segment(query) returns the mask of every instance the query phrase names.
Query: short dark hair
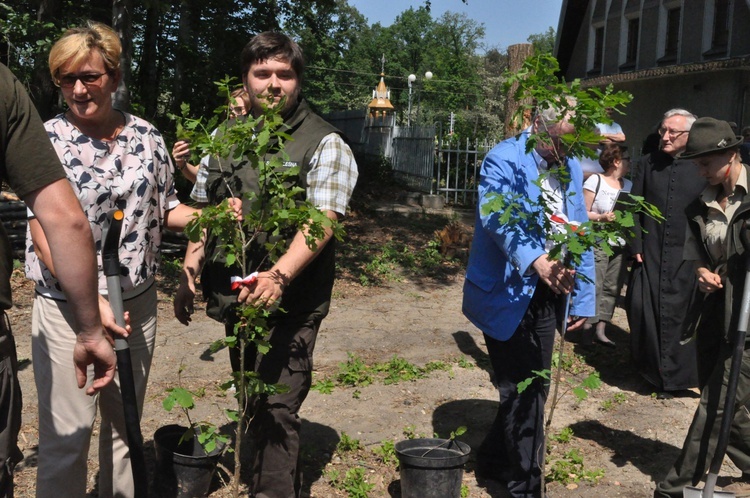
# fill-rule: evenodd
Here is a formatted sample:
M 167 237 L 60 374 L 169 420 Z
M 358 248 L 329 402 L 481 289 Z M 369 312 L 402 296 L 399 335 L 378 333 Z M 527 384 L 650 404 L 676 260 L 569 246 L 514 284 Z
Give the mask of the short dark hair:
M 620 143 L 609 142 L 602 145 L 602 149 L 599 158 L 599 163 L 604 170 L 606 171 L 614 166 L 615 161 L 628 157 L 628 148 L 624 145 Z
M 243 78 L 247 75 L 251 65 L 255 63 L 277 58 L 287 61 L 295 72 L 297 76 L 297 78 L 301 80 L 305 64 L 303 52 L 299 45 L 286 35 L 278 32 L 266 31 L 255 36 L 246 44 L 241 53 L 240 59 Z

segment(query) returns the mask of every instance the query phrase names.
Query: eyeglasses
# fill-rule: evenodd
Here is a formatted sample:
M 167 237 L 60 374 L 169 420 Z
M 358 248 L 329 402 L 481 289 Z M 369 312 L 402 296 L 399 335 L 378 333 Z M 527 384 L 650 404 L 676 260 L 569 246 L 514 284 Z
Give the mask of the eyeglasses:
M 57 85 L 62 88 L 73 88 L 79 79 L 85 86 L 101 86 L 101 77 L 108 73 L 104 73 L 92 73 L 74 74 L 70 74 L 63 76 L 57 80 Z
M 666 128 L 660 127 L 658 131 L 659 136 L 663 136 L 665 133 L 668 134 L 671 139 L 673 139 L 677 138 L 683 134 L 689 132 L 689 130 L 671 130 Z

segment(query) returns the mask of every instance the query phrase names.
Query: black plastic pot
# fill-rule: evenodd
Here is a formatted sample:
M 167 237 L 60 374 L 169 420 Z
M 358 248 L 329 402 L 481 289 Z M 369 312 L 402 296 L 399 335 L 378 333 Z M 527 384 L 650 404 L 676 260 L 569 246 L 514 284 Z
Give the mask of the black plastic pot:
M 467 444 L 459 441 L 433 438 L 423 438 L 400 441 L 394 447 L 400 463 L 401 498 L 459 498 L 460 496 L 464 465 L 468 460 L 471 449 Z
M 174 425 L 169 425 L 158 428 L 154 435 L 156 466 L 154 485 L 154 489 L 159 497 L 168 498 L 194 498 L 207 496 L 221 453 L 221 448 L 217 448 L 213 453 L 207 454 L 195 437 L 181 443 L 180 440 L 188 429 L 184 426 Z

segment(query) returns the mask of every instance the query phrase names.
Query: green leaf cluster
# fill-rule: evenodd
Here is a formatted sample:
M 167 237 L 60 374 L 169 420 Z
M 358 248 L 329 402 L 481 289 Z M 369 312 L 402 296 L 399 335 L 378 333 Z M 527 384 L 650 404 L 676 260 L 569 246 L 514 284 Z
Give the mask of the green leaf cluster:
M 559 137 L 568 156 L 596 158 L 595 154 L 591 147 L 599 143 L 603 138 L 595 131 L 596 123 L 613 123 L 608 113 L 608 108 L 618 113 L 624 113 L 623 109 L 632 99 L 632 95 L 623 91 L 614 91 L 614 87 L 610 85 L 603 89 L 595 87 L 584 88 L 578 78 L 569 83 L 559 78 L 560 68 L 557 59 L 549 53 L 538 53 L 526 59 L 520 69 L 514 72 L 506 71 L 505 86 L 507 92 L 514 88 L 513 96 L 521 105 L 513 119 L 517 124 L 521 123 L 525 112 L 533 113 L 552 108 L 558 109 L 561 116 L 567 116 L 570 122 L 575 128 L 575 132 Z M 540 143 L 551 144 L 551 139 L 545 129 L 541 129 L 531 135 L 527 144 L 528 153 Z
M 191 391 L 181 387 L 174 387 L 166 390 L 167 396 L 163 399 L 162 404 L 163 408 L 167 411 L 171 411 L 176 407 L 182 410 L 189 422 L 189 426 L 185 433 L 180 437 L 180 443 L 196 437 L 199 443 L 207 453 L 211 453 L 218 449 L 226 448 L 228 452 L 232 450 L 227 445 L 229 440 L 228 436 L 222 434 L 216 425 L 205 421 L 195 422 L 191 420 L 190 412 L 195 406 L 194 398 L 201 398 L 205 396 L 205 392 L 203 389 L 196 391 Z

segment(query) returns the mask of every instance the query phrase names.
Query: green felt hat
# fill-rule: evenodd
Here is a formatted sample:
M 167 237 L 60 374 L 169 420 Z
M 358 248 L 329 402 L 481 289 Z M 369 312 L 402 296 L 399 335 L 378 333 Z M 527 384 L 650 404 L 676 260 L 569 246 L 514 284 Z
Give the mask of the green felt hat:
M 721 152 L 738 146 L 743 142 L 743 138 L 735 134 L 728 122 L 709 117 L 703 117 L 697 119 L 693 124 L 690 130 L 686 147 L 684 151 L 676 156 L 681 159 L 690 159 L 702 156 Z

